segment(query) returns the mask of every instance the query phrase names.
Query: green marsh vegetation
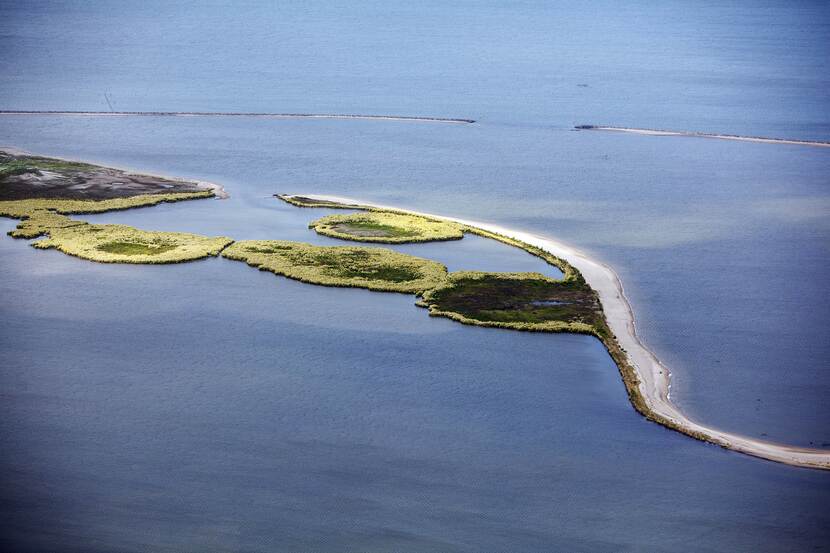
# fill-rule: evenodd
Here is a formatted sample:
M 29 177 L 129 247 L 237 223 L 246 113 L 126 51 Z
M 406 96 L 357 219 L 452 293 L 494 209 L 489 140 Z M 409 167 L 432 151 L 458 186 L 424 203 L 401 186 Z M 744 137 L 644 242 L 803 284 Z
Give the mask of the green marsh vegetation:
M 383 211 L 371 211 L 363 213 L 356 213 L 344 215 L 330 215 L 313 221 L 309 226 L 319 234 L 341 239 L 366 242 L 399 243 L 423 242 L 461 239 L 463 235 L 463 227 L 455 223 L 441 221 L 413 215 Z
M 33 246 L 40 249 L 54 248 L 67 254 L 93 261 L 107 263 L 139 263 L 153 264 L 185 262 L 217 255 L 233 240 L 225 237 L 207 237 L 188 233 L 144 231 L 123 225 L 103 225 L 81 224 L 81 225 L 48 229 L 48 238 L 35 242 Z
M 94 261 L 113 263 L 171 263 L 188 261 L 218 254 L 231 240 L 227 238 L 210 238 L 184 233 L 149 232 L 122 225 L 92 225 L 66 216 L 77 213 L 96 213 L 156 205 L 163 202 L 171 202 L 212 197 L 213 191 L 143 195 L 102 200 L 45 199 L 35 198 L 20 200 L 0 201 L 0 216 L 22 219 L 17 228 L 7 233 L 12 237 L 29 239 L 44 236 L 49 237 L 32 245 L 40 249 L 54 248 L 68 254 Z
M 60 214 L 49 210 L 39 209 L 31 211 L 27 217 L 20 222 L 14 230 L 8 232 L 9 235 L 15 238 L 21 238 L 30 239 L 45 235 L 51 229 L 64 228 L 88 224 L 83 221 L 74 220 L 65 215 Z
M 564 272 L 564 280 L 582 285 L 586 285 L 584 279 L 580 273 L 565 260 L 557 257 L 542 249 L 513 238 L 473 226 L 463 225 L 439 218 L 422 215 L 416 215 L 398 210 L 372 207 L 359 204 L 351 204 L 287 194 L 274 194 L 276 198 L 297 207 L 361 210 L 365 213 L 342 216 L 333 216 L 325 217 L 311 223 L 310 227 L 316 230 L 317 224 L 335 217 L 339 218 L 381 216 L 393 217 L 397 216 L 418 218 L 423 224 L 428 223 L 454 225 L 460 232 L 473 234 L 500 242 L 523 250 L 530 254 L 540 258 Z M 337 236 L 332 233 L 328 236 L 356 241 L 370 241 L 356 233 L 349 236 Z
M 419 304 L 429 309 L 431 315 L 447 317 L 467 324 L 534 331 L 591 333 L 596 335 L 605 328 L 602 310 L 596 293 L 590 288 L 571 281 L 551 279 L 539 273 L 497 273 L 462 271 L 450 273 L 447 283 L 425 292 Z
M 64 173 L 88 171 L 95 168 L 95 166 L 83 163 L 43 157 L 37 156 L 15 156 L 4 152 L 0 152 L 0 183 L 10 177 L 28 174 L 41 175 L 43 171 L 48 171 L 58 173 Z
M 321 234 L 346 240 L 370 242 L 420 242 L 461 238 L 468 232 L 521 249 L 560 269 L 564 275 L 561 281 L 536 273 L 490 273 L 466 271 L 451 273 L 438 285 L 424 289 L 419 305 L 429 308 L 431 314 L 445 316 L 464 323 L 521 330 L 588 333 L 599 335 L 608 331 L 597 294 L 587 285 L 580 272 L 567 262 L 541 249 L 518 240 L 482 229 L 437 218 L 398 211 L 290 195 L 275 195 L 282 200 L 299 207 L 320 207 L 363 210 L 358 213 L 325 216 L 312 222 L 309 227 Z
M 93 225 L 68 217 L 72 214 L 96 213 L 150 206 L 165 202 L 173 202 L 214 197 L 212 190 L 136 195 L 105 199 L 29 198 L 0 201 L 0 216 L 22 219 L 16 228 L 8 233 L 12 237 L 29 239 L 46 236 L 43 240 L 33 243 L 34 247 L 43 249 L 54 248 L 68 254 L 99 262 L 144 263 L 170 263 L 188 261 L 218 254 L 231 240 L 226 238 L 211 238 L 185 233 L 149 232 L 121 225 Z M 14 158 L 3 156 L 0 160 L 5 174 L 48 171 L 61 172 L 58 177 L 66 177 L 66 173 L 81 174 L 85 171 L 106 169 L 84 164 L 36 157 Z M 29 185 L 24 191 L 30 196 L 41 192 L 38 186 Z M 16 193 L 22 190 L 19 186 Z
M 313 284 L 341 287 L 357 287 L 377 291 L 411 293 L 418 294 L 445 283 L 447 276 L 447 269 L 438 262 L 400 253 L 386 248 L 354 246 L 317 246 L 304 243 L 274 240 L 237 241 L 221 253 L 228 259 L 243 261 L 254 267 L 297 280 Z

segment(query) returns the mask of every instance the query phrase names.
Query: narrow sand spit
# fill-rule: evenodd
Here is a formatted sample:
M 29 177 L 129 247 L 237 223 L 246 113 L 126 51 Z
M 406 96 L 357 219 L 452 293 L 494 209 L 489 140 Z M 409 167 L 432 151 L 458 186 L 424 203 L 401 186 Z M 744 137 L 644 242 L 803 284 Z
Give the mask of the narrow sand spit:
M 211 190 L 215 193 L 214 194 L 217 199 L 227 199 L 230 197 L 229 195 L 222 185 L 206 181 L 189 181 L 191 182 L 195 182 L 198 187 Z M 183 179 L 178 179 L 175 177 L 165 177 L 161 175 L 149 175 L 153 176 L 165 178 L 172 180 L 185 180 Z
M 670 371 L 640 340 L 637 335 L 633 311 L 624 293 L 621 281 L 613 269 L 572 247 L 550 238 L 486 223 L 396 208 L 337 196 L 303 194 L 306 198 L 388 209 L 454 222 L 499 234 L 533 245 L 569 262 L 581 272 L 586 280 L 599 294 L 609 326 L 635 369 L 640 381 L 639 387 L 649 409 L 671 421 L 683 430 L 704 435 L 713 442 L 726 448 L 761 458 L 796 466 L 830 470 L 830 451 L 789 446 L 765 441 L 721 430 L 690 419 L 672 403 L 669 395 L 670 383 Z
M 247 117 L 281 119 L 347 119 L 370 120 L 382 120 L 470 124 L 476 121 L 471 119 L 418 116 L 346 114 L 279 113 L 257 112 L 175 112 L 153 111 L 66 111 L 0 110 L 0 115 L 16 115 L 20 116 L 31 115 L 97 117 L 129 117 L 133 116 L 154 117 Z
M 749 142 L 800 145 L 818 147 L 830 147 L 830 142 L 762 137 L 707 133 L 688 131 L 678 131 L 651 129 L 585 125 L 579 125 L 575 129 L 582 130 L 611 131 L 654 136 L 679 136 L 709 138 Z

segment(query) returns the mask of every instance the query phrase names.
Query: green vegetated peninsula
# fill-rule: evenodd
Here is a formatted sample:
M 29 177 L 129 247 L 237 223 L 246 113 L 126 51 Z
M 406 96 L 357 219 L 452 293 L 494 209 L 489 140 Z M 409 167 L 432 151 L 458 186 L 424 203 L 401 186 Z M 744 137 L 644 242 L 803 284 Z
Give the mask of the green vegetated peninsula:
M 373 246 L 321 246 L 282 240 L 249 240 L 236 242 L 226 237 L 207 237 L 189 233 L 146 231 L 123 225 L 97 225 L 74 219 L 70 215 L 152 206 L 161 203 L 214 197 L 216 188 L 207 190 L 199 183 L 143 175 L 82 163 L 0 151 L 0 215 L 21 220 L 9 234 L 16 238 L 41 238 L 32 244 L 37 248 L 53 248 L 81 258 L 105 263 L 174 263 L 221 255 L 282 276 L 312 284 L 414 294 L 418 297 L 416 304 L 428 308 L 430 315 L 446 317 L 465 324 L 527 331 L 584 333 L 599 337 L 618 367 L 633 407 L 647 418 L 693 437 L 764 458 L 815 468 L 830 468 L 826 454 L 821 451 L 781 446 L 702 426 L 686 418 L 669 401 L 662 366 L 655 363 L 653 373 L 639 373 L 611 329 L 598 294 L 572 264 L 541 247 L 537 247 L 497 227 L 487 230 L 473 224 L 392 209 L 299 196 L 279 195 L 280 199 L 299 207 L 357 210 L 361 213 L 323 217 L 310 225 L 321 234 L 353 241 L 395 243 L 461 239 L 466 232 L 515 246 L 559 268 L 565 276 L 557 281 L 539 273 L 447 272 L 446 267 L 435 261 Z M 580 261 L 604 293 L 618 285 L 612 271 Z M 626 346 L 653 358 L 627 327 L 623 328 Z M 610 304 L 618 317 L 621 302 Z M 663 387 L 656 390 L 652 384 L 659 377 Z M 597 281 L 597 269 L 605 276 Z
M 446 279 L 436 286 L 422 291 L 416 304 L 429 310 L 430 315 L 445 317 L 464 324 L 536 332 L 567 332 L 593 335 L 600 339 L 617 365 L 632 404 L 641 414 L 654 421 L 700 439 L 707 440 L 705 436 L 691 432 L 656 414 L 649 408 L 641 393 L 637 373 L 607 323 L 602 305 L 596 292 L 586 282 L 582 274 L 568 262 L 542 249 L 517 239 L 470 225 L 454 223 L 462 233 L 470 233 L 507 244 L 525 251 L 560 269 L 564 276 L 559 280 L 536 273 L 504 273 L 463 271 L 448 273 Z M 414 233 L 428 223 L 447 223 L 440 219 L 389 209 L 292 195 L 276 194 L 277 198 L 297 207 L 361 210 L 363 216 L 398 216 L 397 225 Z M 349 236 L 349 240 L 360 240 L 360 235 Z

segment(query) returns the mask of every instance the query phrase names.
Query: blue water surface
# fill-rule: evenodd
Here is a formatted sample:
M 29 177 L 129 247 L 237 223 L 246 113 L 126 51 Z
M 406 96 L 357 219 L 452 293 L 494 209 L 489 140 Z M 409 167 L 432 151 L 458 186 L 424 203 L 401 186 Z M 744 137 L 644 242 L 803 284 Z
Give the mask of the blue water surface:
M 673 397 L 691 416 L 729 430 L 799 445 L 830 447 L 826 274 L 828 269 L 830 149 L 573 131 L 574 123 L 597 123 L 827 140 L 829 10 L 820 3 L 489 3 L 274 3 L 225 5 L 208 3 L 0 2 L 0 109 L 108 110 L 104 92 L 116 110 L 333 112 L 471 117 L 475 125 L 340 120 L 0 117 L 0 144 L 141 170 L 221 182 L 232 197 L 90 216 L 88 220 L 251 239 L 282 238 L 334 245 L 305 227 L 327 210 L 299 210 L 272 198 L 273 193 L 329 193 L 496 223 L 563 239 L 605 261 L 619 271 L 645 340 L 674 371 Z M 821 550 L 829 544 L 828 474 L 756 460 L 688 439 L 646 421 L 631 410 L 612 360 L 593 337 L 486 330 L 428 317 L 411 296 L 309 286 L 218 258 L 174 266 L 124 266 L 89 263 L 7 238 L 0 240 L 0 541 L 12 551 L 747 551 Z M 555 271 L 522 251 L 470 236 L 451 243 L 399 246 L 402 251 L 440 260 L 452 269 Z

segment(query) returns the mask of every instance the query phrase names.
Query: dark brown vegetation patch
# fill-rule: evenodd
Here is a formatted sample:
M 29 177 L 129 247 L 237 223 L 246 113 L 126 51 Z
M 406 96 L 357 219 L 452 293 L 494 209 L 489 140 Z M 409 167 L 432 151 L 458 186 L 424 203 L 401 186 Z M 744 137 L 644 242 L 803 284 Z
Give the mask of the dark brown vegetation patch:
M 131 174 L 121 170 L 88 164 L 38 156 L 16 155 L 8 152 L 0 151 L 0 200 L 17 200 L 38 198 L 45 199 L 65 199 L 100 200 L 129 197 L 146 194 L 159 194 L 204 191 L 197 183 L 152 176 Z
M 481 323 L 494 326 L 504 326 L 528 330 L 556 330 L 562 325 L 572 326 L 602 334 L 606 327 L 601 306 L 597 295 L 590 287 L 572 281 L 554 280 L 537 273 L 498 273 L 461 272 L 450 274 L 450 284 L 427 292 L 422 302 L 436 314 L 455 314 L 473 323 Z

